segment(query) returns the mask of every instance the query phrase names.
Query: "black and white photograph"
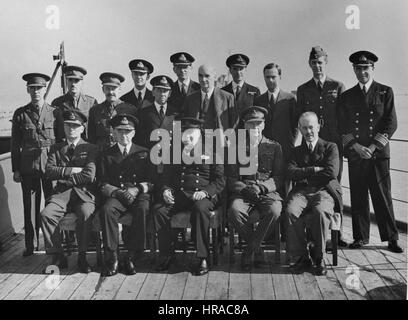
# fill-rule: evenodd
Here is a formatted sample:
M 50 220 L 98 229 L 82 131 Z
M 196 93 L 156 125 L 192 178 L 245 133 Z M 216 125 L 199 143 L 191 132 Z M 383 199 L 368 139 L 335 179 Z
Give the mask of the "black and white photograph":
M 156 319 L 238 317 L 257 319 L 263 315 L 258 302 L 269 300 L 407 300 L 408 124 L 408 2 L 404 0 L 287 0 L 116 0 L 23 0 L 13 1 L 1 0 L 0 21 L 0 226 L 0 300 L 144 300 L 146 316 Z

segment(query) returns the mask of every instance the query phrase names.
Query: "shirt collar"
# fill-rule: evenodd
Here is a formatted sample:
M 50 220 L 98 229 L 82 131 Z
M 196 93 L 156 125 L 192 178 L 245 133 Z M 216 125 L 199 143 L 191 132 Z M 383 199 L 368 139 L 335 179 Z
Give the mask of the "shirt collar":
M 316 141 L 310 142 L 306 142 L 308 150 L 309 148 L 309 144 L 311 143 L 313 147 L 313 152 L 315 149 L 316 145 L 318 141 L 318 139 L 314 140 Z
M 77 139 L 73 141 L 69 141 L 67 140 L 68 147 L 69 145 L 70 147 L 73 143 L 75 148 L 78 144 L 80 140 L 80 137 L 78 138 Z
M 146 87 L 145 87 L 141 90 L 140 90 L 142 97 L 143 100 L 146 92 Z M 139 90 L 135 88 L 134 87 L 134 91 L 136 98 L 137 98 L 139 94 Z
M 232 82 L 233 91 L 236 91 L 237 86 L 238 86 L 242 89 L 244 82 L 244 81 L 239 82 L 241 83 L 237 83 L 233 81 Z
M 187 90 L 188 88 L 190 83 L 190 79 L 188 79 L 184 82 L 179 81 L 181 80 L 177 80 L 180 90 L 181 90 L 184 84 L 186 87 Z
M 202 102 L 204 99 L 206 94 L 207 94 L 209 99 L 212 95 L 214 90 L 214 88 L 211 88 L 213 89 L 206 93 L 205 92 L 201 90 L 201 92 Z
M 272 92 L 268 90 L 267 89 L 268 96 L 268 100 L 270 100 L 272 95 L 273 95 L 274 99 L 275 100 L 276 100 L 279 94 L 280 90 L 280 88 L 278 88 L 273 92 Z
M 366 89 L 366 91 L 367 93 L 373 81 L 373 78 L 371 78 L 366 84 L 362 84 L 360 81 L 359 84 L 361 91 L 363 88 L 364 85 Z
M 323 86 L 325 82 L 327 77 L 325 74 L 322 79 L 319 79 L 313 78 L 316 85 L 316 87 L 319 81 L 322 83 Z
M 154 104 L 156 108 L 158 113 L 160 113 L 160 106 L 162 106 L 155 101 Z M 167 106 L 167 101 L 164 105 L 163 103 L 163 110 L 164 114 L 166 114 Z
M 125 147 L 128 155 L 130 151 L 130 149 L 132 144 L 131 143 L 126 146 L 126 147 L 120 144 L 121 143 L 117 143 L 117 144 L 119 148 L 121 153 L 123 154 L 123 153 L 125 149 Z

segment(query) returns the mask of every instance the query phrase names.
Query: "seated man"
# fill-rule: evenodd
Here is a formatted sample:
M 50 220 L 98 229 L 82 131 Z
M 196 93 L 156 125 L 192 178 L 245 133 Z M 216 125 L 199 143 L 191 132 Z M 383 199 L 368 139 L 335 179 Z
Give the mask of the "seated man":
M 137 118 L 129 114 L 118 114 L 111 119 L 110 124 L 113 128 L 114 139 L 118 143 L 103 151 L 97 169 L 97 177 L 103 199 L 100 213 L 105 253 L 107 257 L 105 275 L 109 277 L 118 273 L 118 259 L 117 252 L 119 241 L 119 230 L 118 221 L 121 216 L 127 213 L 132 213 L 132 226 L 123 226 L 123 240 L 128 251 L 124 266 L 127 274 L 131 275 L 136 273 L 134 259 L 141 256 L 145 247 L 145 220 L 149 211 L 150 199 L 149 191 L 154 187 L 148 182 L 150 174 L 149 155 L 148 149 L 134 144 L 132 142 L 138 122 Z
M 66 138 L 65 142 L 54 144 L 51 148 L 47 162 L 45 172 L 46 179 L 58 180 L 51 197 L 47 201 L 46 206 L 41 213 L 41 221 L 45 242 L 46 252 L 53 255 L 52 264 L 62 269 L 67 267 L 67 260 L 63 253 L 61 245 L 61 232 L 57 225 L 67 212 L 73 212 L 77 215 L 76 232 L 78 243 L 78 265 L 80 272 L 89 273 L 91 269 L 86 259 L 86 254 L 91 225 L 90 217 L 95 209 L 95 180 L 97 149 L 95 145 L 86 142 L 81 139 L 87 117 L 78 110 L 69 110 L 63 112 L 64 129 Z
M 294 187 L 287 197 L 286 210 L 286 216 L 288 220 L 287 235 L 287 249 L 291 256 L 296 258 L 295 271 L 302 271 L 303 268 L 311 266 L 308 249 L 310 246 L 310 256 L 314 261 L 316 275 L 325 275 L 327 271 L 323 262 L 323 255 L 325 251 L 326 239 L 328 238 L 330 221 L 335 212 L 340 212 L 342 204 L 341 187 L 337 179 L 339 168 L 339 160 L 337 144 L 320 139 L 318 135 L 320 127 L 317 116 L 314 112 L 304 112 L 299 119 L 299 128 L 304 138 L 301 145 L 294 148 L 290 157 L 288 168 L 289 178 L 294 182 Z M 310 230 L 311 242 L 308 247 L 308 240 L 306 236 L 306 227 Z
M 160 256 L 160 262 L 156 269 L 158 271 L 163 271 L 168 269 L 173 259 L 174 250 L 172 243 L 170 220 L 173 215 L 184 210 L 191 210 L 192 237 L 195 238 L 198 262 L 191 272 L 196 275 L 204 275 L 210 270 L 207 261 L 209 253 L 209 245 L 208 232 L 210 220 L 210 212 L 214 210 L 219 201 L 219 197 L 225 186 L 223 164 L 208 164 L 203 161 L 209 157 L 204 154 L 199 158 L 196 153 L 198 148 L 202 148 L 201 132 L 204 121 L 200 119 L 186 118 L 180 118 L 183 132 L 182 139 L 184 146 L 181 164 L 165 165 L 163 181 L 161 188 L 161 201 L 154 205 L 152 212 L 153 224 L 158 235 Z M 191 157 L 195 161 L 188 164 L 182 160 Z
M 281 147 L 277 142 L 267 139 L 262 133 L 265 126 L 265 118 L 268 112 L 264 107 L 253 106 L 244 110 L 241 114 L 241 118 L 244 122 L 245 128 L 249 133 L 255 135 L 251 137 L 247 134 L 247 143 L 246 148 L 257 150 L 253 158 L 258 159 L 253 172 L 247 175 L 243 175 L 239 172 L 242 167 L 238 165 L 234 166 L 230 165 L 231 171 L 228 182 L 231 203 L 228 214 L 229 220 L 238 232 L 247 243 L 246 247 L 242 254 L 241 268 L 245 271 L 250 271 L 253 262 L 255 266 L 260 266 L 265 263 L 261 244 L 270 230 L 272 230 L 280 215 L 282 208 L 282 199 L 277 191 L 282 187 L 283 179 L 283 173 L 282 169 L 283 159 Z M 253 230 L 253 224 L 259 222 L 255 230 Z M 250 128 L 255 131 L 249 132 Z

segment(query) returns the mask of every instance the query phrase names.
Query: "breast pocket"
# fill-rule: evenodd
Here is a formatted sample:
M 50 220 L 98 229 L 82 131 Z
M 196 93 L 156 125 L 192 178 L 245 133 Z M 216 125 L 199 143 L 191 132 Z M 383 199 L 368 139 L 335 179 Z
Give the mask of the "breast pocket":
M 45 132 L 48 138 L 52 140 L 55 140 L 54 122 L 55 121 L 49 121 L 44 124 Z
M 96 124 L 96 132 L 97 136 L 105 136 L 109 135 L 110 131 L 110 127 L 107 119 L 100 119 Z
M 30 140 L 36 140 L 37 134 L 36 130 L 38 129 L 32 124 L 29 124 L 27 123 L 22 126 L 23 131 L 23 135 L 24 139 L 26 142 Z

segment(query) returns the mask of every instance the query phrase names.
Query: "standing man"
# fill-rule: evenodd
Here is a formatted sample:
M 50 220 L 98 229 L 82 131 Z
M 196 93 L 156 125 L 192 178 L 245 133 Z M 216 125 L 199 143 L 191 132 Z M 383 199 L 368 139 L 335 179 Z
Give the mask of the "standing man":
M 132 78 L 134 83 L 134 87 L 132 90 L 120 97 L 121 100 L 127 103 L 133 104 L 139 110 L 143 108 L 154 101 L 152 93 L 146 86 L 147 82 L 150 78 L 150 74 L 153 73 L 154 69 L 153 65 L 149 62 L 145 60 L 140 59 L 136 59 L 129 62 L 129 69 L 131 70 Z
M 251 106 L 255 105 L 254 102 L 255 98 L 260 95 L 260 90 L 256 87 L 249 84 L 245 82 L 245 77 L 246 69 L 249 63 L 249 59 L 246 55 L 242 54 L 235 54 L 228 57 L 226 61 L 226 64 L 232 76 L 232 81 L 221 89 L 230 93 L 234 96 L 235 100 L 235 108 L 237 109 L 237 113 L 240 114 L 245 109 Z
M 78 240 L 78 267 L 81 273 L 90 273 L 91 269 L 86 259 L 86 254 L 91 228 L 91 216 L 95 209 L 95 199 L 96 187 L 95 183 L 97 147 L 81 139 L 81 135 L 85 128 L 86 116 L 77 110 L 65 110 L 63 114 L 66 141 L 54 144 L 51 148 L 46 167 L 45 175 L 51 181 L 57 181 L 51 197 L 47 200 L 47 204 L 41 213 L 42 229 L 44 234 L 46 253 L 53 255 L 51 265 L 57 265 L 60 269 L 68 267 L 67 260 L 63 253 L 61 234 L 58 224 L 67 212 L 73 212 L 77 215 L 76 230 L 76 236 Z
M 160 262 L 156 270 L 163 271 L 168 269 L 173 259 L 174 250 L 172 246 L 171 227 L 170 222 L 173 215 L 183 210 L 191 210 L 192 237 L 196 240 L 197 262 L 193 267 L 192 273 L 199 276 L 208 273 L 209 269 L 208 261 L 209 251 L 209 234 L 210 212 L 215 209 L 220 200 L 220 195 L 225 186 L 224 168 L 223 164 L 207 164 L 204 159 L 209 156 L 204 153 L 199 160 L 194 152 L 199 148 L 203 148 L 202 131 L 204 120 L 186 117 L 180 119 L 183 132 L 182 139 L 184 146 L 181 163 L 165 165 L 165 178 L 160 185 L 160 200 L 154 206 L 152 212 L 152 220 L 158 235 L 160 256 Z M 183 161 L 185 158 L 192 161 Z
M 92 107 L 89 112 L 88 137 L 89 142 L 98 145 L 102 149 L 115 145 L 113 130 L 109 123 L 110 120 L 118 113 L 127 113 L 135 116 L 137 112 L 137 108 L 133 105 L 124 102 L 119 99 L 119 96 L 121 88 L 121 84 L 125 79 L 122 75 L 110 72 L 105 72 L 100 75 L 100 79 L 102 83 L 102 90 L 106 98 L 105 101 Z
M 27 92 L 30 96 L 31 100 L 29 104 L 19 108 L 14 112 L 12 120 L 11 149 L 11 154 L 13 177 L 14 182 L 21 183 L 22 188 L 24 212 L 25 248 L 23 256 L 33 255 L 35 243 L 35 249 L 38 250 L 39 244 L 40 214 L 41 196 L 41 186 L 46 200 L 51 194 L 52 190 L 52 183 L 44 176 L 47 159 L 50 147 L 55 141 L 57 134 L 57 110 L 44 101 L 44 97 L 46 90 L 46 85 L 50 78 L 49 76 L 39 73 L 29 73 L 22 77 L 27 83 Z M 34 235 L 36 239 L 34 243 Z
M 338 147 L 340 159 L 340 167 L 338 180 L 341 181 L 343 162 L 341 137 L 338 128 L 338 121 L 339 115 L 336 106 L 338 98 L 345 90 L 344 84 L 339 81 L 329 78 L 326 74 L 328 59 L 327 53 L 319 46 L 315 46 L 311 50 L 309 57 L 309 65 L 313 74 L 313 78 L 307 82 L 298 87 L 297 92 L 297 103 L 298 115 L 308 111 L 312 111 L 317 114 L 319 120 L 320 128 L 319 136 L 324 140 L 336 143 Z
M 132 142 L 138 122 L 137 118 L 129 114 L 118 114 L 110 120 L 117 144 L 103 151 L 97 170 L 97 178 L 102 196 L 102 205 L 100 209 L 101 222 L 105 252 L 107 257 L 105 275 L 109 277 L 118 273 L 118 260 L 117 251 L 119 243 L 119 230 L 118 221 L 120 217 L 128 212 L 132 214 L 132 226 L 123 226 L 123 240 L 128 251 L 125 263 L 125 270 L 128 275 L 136 274 L 134 259 L 140 257 L 145 247 L 145 222 L 150 206 L 150 196 L 148 192 L 152 190 L 153 185 L 149 183 L 151 172 L 149 161 L 149 150 L 134 144 Z
M 167 130 L 172 137 L 173 123 L 176 113 L 173 105 L 167 102 L 172 92 L 170 88 L 174 87 L 172 80 L 168 77 L 164 75 L 160 75 L 151 79 L 150 84 L 152 85 L 153 89 L 154 102 L 139 111 L 138 117 L 140 125 L 139 125 L 135 139 L 136 144 L 147 148 L 150 150 L 158 141 L 150 141 L 151 132 L 156 129 L 160 129 Z
M 204 122 L 204 129 L 218 129 L 225 130 L 234 126 L 238 118 L 234 106 L 234 96 L 230 93 L 215 87 L 216 75 L 215 70 L 210 64 L 204 64 L 199 67 L 198 76 L 201 89 L 187 96 L 184 103 L 183 110 L 183 114 L 188 117 L 192 117 L 202 119 Z
M 190 79 L 190 75 L 192 70 L 192 64 L 195 60 L 193 56 L 186 52 L 179 52 L 170 56 L 170 60 L 173 64 L 173 72 L 177 75 L 177 79 L 172 86 L 171 95 L 169 99 L 170 104 L 174 106 L 177 113 L 181 113 L 182 109 L 186 96 L 196 91 L 200 90 L 200 84 Z
M 277 141 L 281 145 L 284 159 L 287 161 L 291 150 L 294 146 L 298 132 L 297 128 L 296 103 L 296 99 L 293 94 L 283 91 L 280 87 L 280 83 L 282 74 L 281 67 L 274 63 L 269 63 L 264 67 L 263 72 L 265 83 L 267 87 L 267 91 L 255 99 L 255 105 L 265 107 L 268 111 L 265 121 L 265 128 L 263 133 L 266 138 Z
M 349 56 L 349 60 L 353 65 L 354 72 L 358 80 L 358 84 L 344 93 L 340 98 L 339 106 L 340 114 L 340 124 L 345 154 L 348 159 L 351 196 L 352 221 L 354 242 L 350 244 L 350 248 L 360 248 L 369 242 L 369 231 L 370 225 L 368 192 L 370 192 L 374 210 L 382 241 L 388 241 L 388 249 L 399 254 L 404 251 L 398 244 L 398 232 L 395 221 L 392 201 L 390 173 L 390 146 L 389 141 L 397 128 L 397 119 L 392 88 L 377 82 L 373 80 L 374 64 L 378 59 L 376 55 L 368 51 L 358 51 Z
M 64 127 L 64 122 L 62 116 L 63 111 L 68 110 L 78 110 L 84 114 L 88 118 L 89 111 L 91 107 L 97 104 L 97 101 L 94 97 L 84 94 L 82 90 L 83 84 L 83 79 L 87 72 L 84 68 L 77 66 L 66 66 L 63 71 L 66 79 L 67 79 L 67 84 L 68 92 L 65 94 L 53 100 L 51 104 L 57 108 L 60 112 L 58 121 L 58 125 L 62 128 Z M 86 139 L 86 130 L 84 130 L 82 137 Z M 57 140 L 61 140 L 59 136 Z
M 325 275 L 327 271 L 323 261 L 323 256 L 329 232 L 330 221 L 335 218 L 335 212 L 340 212 L 342 206 L 341 187 L 337 179 L 339 167 L 339 158 L 337 145 L 319 138 L 319 131 L 320 127 L 317 115 L 313 112 L 304 112 L 299 119 L 299 129 L 303 137 L 302 144 L 294 148 L 290 157 L 287 170 L 289 178 L 292 179 L 294 185 L 286 200 L 287 238 L 287 251 L 296 262 L 293 266 L 295 272 L 300 272 L 311 266 L 310 255 L 315 265 L 315 275 Z M 306 229 L 310 229 L 311 245 L 308 246 Z
M 244 120 L 246 130 L 255 130 L 255 136 L 247 140 L 247 151 L 251 148 L 256 148 L 257 152 L 257 158 L 259 162 L 252 174 L 246 175 L 240 175 L 239 170 L 239 166 L 236 166 L 229 178 L 230 195 L 229 199 L 232 201 L 229 210 L 229 219 L 239 233 L 248 244 L 242 254 L 241 268 L 245 271 L 250 271 L 252 264 L 259 266 L 265 263 L 261 244 L 268 233 L 278 221 L 282 208 L 282 199 L 278 191 L 283 183 L 283 173 L 282 169 L 283 161 L 281 146 L 276 141 L 272 141 L 265 137 L 262 133 L 265 127 L 265 119 L 268 113 L 267 109 L 258 106 L 254 106 L 243 110 L 240 117 Z M 253 224 L 259 222 L 255 230 L 253 228 Z

